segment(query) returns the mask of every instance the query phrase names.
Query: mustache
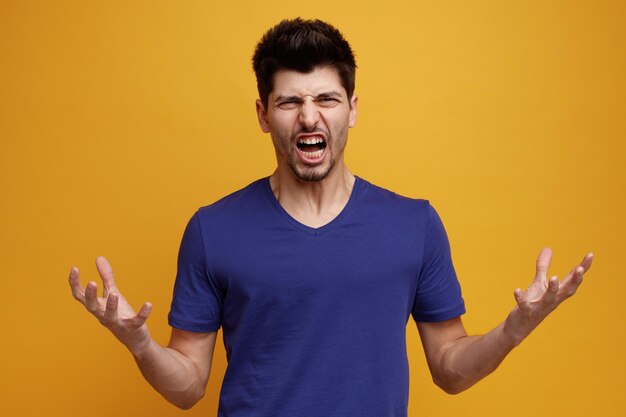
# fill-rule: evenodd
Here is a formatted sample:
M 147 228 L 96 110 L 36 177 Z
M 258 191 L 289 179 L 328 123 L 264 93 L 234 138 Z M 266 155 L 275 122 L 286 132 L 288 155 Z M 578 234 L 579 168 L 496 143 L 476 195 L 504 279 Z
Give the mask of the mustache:
M 291 139 L 294 140 L 298 135 L 303 134 L 313 134 L 318 133 L 323 135 L 327 138 L 331 137 L 330 136 L 330 133 L 326 130 L 322 128 L 318 128 L 317 127 L 310 129 L 305 129 L 307 128 L 300 129 L 292 134 Z

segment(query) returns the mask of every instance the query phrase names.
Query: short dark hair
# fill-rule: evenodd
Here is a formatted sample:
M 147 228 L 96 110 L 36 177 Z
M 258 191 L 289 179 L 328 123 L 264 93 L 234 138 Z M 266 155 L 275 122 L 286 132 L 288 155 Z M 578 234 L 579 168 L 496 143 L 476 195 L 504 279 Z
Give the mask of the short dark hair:
M 265 33 L 256 47 L 253 59 L 253 66 L 256 76 L 259 96 L 266 110 L 269 96 L 274 86 L 274 74 L 280 70 L 292 70 L 303 73 L 309 73 L 317 67 L 330 66 L 337 70 L 342 85 L 345 89 L 350 100 L 354 92 L 356 63 L 352 49 L 339 30 L 327 23 L 320 20 L 304 20 L 299 17 L 292 20 L 283 20 Z

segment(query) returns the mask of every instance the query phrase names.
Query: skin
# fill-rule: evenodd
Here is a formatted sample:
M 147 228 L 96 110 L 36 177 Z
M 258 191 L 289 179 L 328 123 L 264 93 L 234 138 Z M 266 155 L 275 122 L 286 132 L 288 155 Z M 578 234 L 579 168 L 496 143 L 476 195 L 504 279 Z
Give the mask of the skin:
M 75 266 L 70 270 L 69 282 L 74 298 L 78 301 L 122 342 L 131 352 L 140 370 L 148 382 L 171 403 L 183 409 L 188 409 L 201 399 L 204 394 L 209 377 L 212 357 L 216 338 L 216 332 L 206 333 L 196 333 L 172 328 L 169 346 L 163 347 L 156 343 L 150 336 L 146 321 L 151 311 L 151 304 L 145 302 L 137 314 L 122 295 L 116 285 L 111 267 L 105 258 L 99 256 L 96 260 L 96 266 L 103 284 L 102 298 L 97 296 L 97 283 L 91 280 L 84 289 L 81 284 L 79 271 Z
M 574 295 L 582 282 L 585 272 L 589 270 L 593 259 L 593 254 L 589 253 L 560 281 L 555 275 L 548 279 L 547 274 L 552 256 L 551 248 L 545 248 L 540 251 L 536 264 L 536 275 L 526 291 L 518 288 L 513 292 L 517 304 L 504 321 L 488 333 L 480 336 L 468 336 L 464 328 L 460 317 L 439 323 L 417 323 L 418 328 L 433 380 L 437 385 L 449 394 L 455 394 L 464 391 L 495 370 L 512 349 L 520 343 L 553 311 L 565 300 Z
M 278 167 L 270 178 L 270 183 L 278 201 L 293 218 L 310 227 L 319 227 L 327 223 L 339 214 L 349 199 L 354 182 L 354 177 L 350 172 L 344 162 L 344 152 L 347 141 L 348 130 L 356 124 L 358 98 L 354 96 L 349 100 L 336 71 L 329 67 L 318 67 L 313 72 L 304 74 L 292 71 L 278 71 L 274 77 L 274 88 L 268 98 L 268 108 L 265 109 L 261 100 L 257 100 L 256 107 L 259 124 L 263 132 L 270 133 L 275 150 Z M 297 157 L 297 136 L 311 132 L 321 133 L 327 139 L 324 159 L 317 163 L 306 163 Z M 318 180 L 312 181 L 304 179 L 313 177 Z M 325 101 L 331 99 L 330 104 Z
M 343 161 L 349 127 L 356 125 L 357 97 L 348 98 L 334 69 L 322 66 L 307 74 L 281 70 L 274 78 L 274 91 L 270 94 L 267 110 L 259 99 L 256 103 L 256 111 L 262 132 L 270 133 L 276 152 L 277 168 L 269 179 L 276 198 L 289 214 L 302 223 L 311 227 L 320 227 L 335 218 L 347 203 L 354 184 L 354 178 Z M 460 318 L 434 323 L 416 323 L 434 382 L 451 395 L 465 390 L 495 370 L 509 352 L 536 328 L 561 302 L 575 294 L 592 262 L 591 252 L 560 281 L 557 277 L 546 278 L 553 252 L 545 247 L 538 256 L 535 277 L 526 290 L 516 289 L 513 294 L 517 304 L 503 322 L 485 335 L 468 336 Z M 151 338 L 146 322 L 151 310 L 151 303 L 144 303 L 136 313 L 117 288 L 111 267 L 105 258 L 99 257 L 95 263 L 103 285 L 103 295 L 98 297 L 98 284 L 92 280 L 83 288 L 78 268 L 72 267 L 69 282 L 73 296 L 129 349 L 148 382 L 169 401 L 183 409 L 189 408 L 202 398 L 208 381 L 217 332 L 199 333 L 173 329 L 168 346 L 162 347 Z M 323 135 L 327 145 L 323 158 L 313 161 L 298 157 L 296 142 L 303 135 Z

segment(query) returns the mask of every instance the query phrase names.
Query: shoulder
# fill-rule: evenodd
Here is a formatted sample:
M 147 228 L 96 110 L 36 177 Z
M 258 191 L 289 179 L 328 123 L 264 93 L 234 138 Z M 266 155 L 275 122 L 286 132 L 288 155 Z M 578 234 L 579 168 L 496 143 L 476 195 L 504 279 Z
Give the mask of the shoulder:
M 429 201 L 425 199 L 408 197 L 399 194 L 377 185 L 371 183 L 357 176 L 359 185 L 359 195 L 360 199 L 365 205 L 387 211 L 388 210 L 396 214 L 400 214 L 404 213 L 408 215 L 424 217 L 429 217 L 431 211 L 434 211 Z
M 271 200 L 267 197 L 270 192 L 267 178 L 263 178 L 253 182 L 245 187 L 230 194 L 210 204 L 198 208 L 191 218 L 189 223 L 197 225 L 198 229 L 203 231 L 203 235 L 210 231 L 213 233 L 220 231 L 232 233 L 232 231 L 247 227 L 251 224 L 260 221 L 258 218 L 263 212 L 268 212 L 267 208 L 271 206 Z
M 239 210 L 247 209 L 260 203 L 267 199 L 267 178 L 262 178 L 253 182 L 241 189 L 231 193 L 208 205 L 200 207 L 198 210 L 197 215 L 203 218 L 207 216 L 213 216 L 222 213 L 228 213 Z

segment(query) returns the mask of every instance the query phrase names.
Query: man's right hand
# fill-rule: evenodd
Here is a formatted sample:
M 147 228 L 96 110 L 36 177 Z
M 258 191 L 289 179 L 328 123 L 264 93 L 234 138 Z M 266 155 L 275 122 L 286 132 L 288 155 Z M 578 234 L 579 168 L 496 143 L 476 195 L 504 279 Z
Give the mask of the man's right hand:
M 144 303 L 137 314 L 119 291 L 115 284 L 113 272 L 107 260 L 103 257 L 97 257 L 96 262 L 97 270 L 102 280 L 104 289 L 102 297 L 98 297 L 98 284 L 94 281 L 90 281 L 85 288 L 82 287 L 78 269 L 73 266 L 70 272 L 69 282 L 74 298 L 77 300 L 120 340 L 130 350 L 135 354 L 146 348 L 150 341 L 149 331 L 145 323 L 151 311 L 151 303 Z
M 84 289 L 81 285 L 78 268 L 74 267 L 70 271 L 69 282 L 74 297 L 124 344 L 133 354 L 141 372 L 151 385 L 169 401 L 182 409 L 187 409 L 194 405 L 204 394 L 209 377 L 217 331 L 207 332 L 194 332 L 177 329 L 172 329 L 172 335 L 168 347 L 162 347 L 150 338 L 146 321 L 152 308 L 150 303 L 144 303 L 137 314 L 120 293 L 115 283 L 112 270 L 106 258 L 98 257 L 95 262 L 104 287 L 102 298 L 97 296 L 98 284 L 91 280 Z

